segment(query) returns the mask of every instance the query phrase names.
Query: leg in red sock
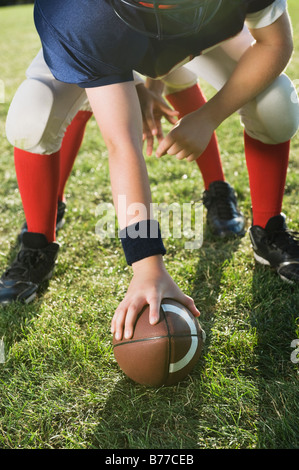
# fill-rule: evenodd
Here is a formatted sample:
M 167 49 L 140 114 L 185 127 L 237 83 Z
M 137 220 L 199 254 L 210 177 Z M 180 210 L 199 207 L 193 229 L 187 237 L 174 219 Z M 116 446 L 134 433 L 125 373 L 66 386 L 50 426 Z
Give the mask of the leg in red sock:
M 246 132 L 244 135 L 246 161 L 248 170 L 252 204 L 253 221 L 253 225 L 258 225 L 264 228 L 270 218 L 280 214 L 281 210 L 289 158 L 290 141 L 274 145 L 266 144 L 251 138 Z
M 49 243 L 55 240 L 55 233 L 58 191 L 59 175 L 59 152 L 49 155 L 40 155 L 31 153 L 15 148 L 14 153 L 16 173 L 20 192 L 23 205 L 28 228 L 28 232 L 40 233 L 45 235 Z
M 269 145 L 253 139 L 245 134 L 245 146 L 251 193 L 252 203 L 253 221 L 249 231 L 255 260 L 262 265 L 269 266 L 278 273 L 281 279 L 288 283 L 299 284 L 299 245 L 298 240 L 287 228 L 285 217 L 281 212 L 289 155 L 290 141 L 279 144 Z
M 201 156 L 196 161 L 197 164 L 202 174 L 205 189 L 208 189 L 210 184 L 215 181 L 225 181 L 216 135 L 215 132 L 208 146 Z M 195 111 L 201 107 L 207 102 L 198 84 L 178 92 L 167 95 L 166 97 L 169 102 L 179 113 L 179 119 L 190 113 Z
M 62 144 L 60 151 L 60 173 L 58 193 L 58 200 L 63 201 L 64 196 L 64 192 L 65 186 L 70 174 L 74 164 L 75 159 L 79 151 L 84 135 L 86 127 L 88 121 L 92 115 L 92 112 L 86 111 L 79 111 L 70 124 L 67 129 L 63 139 Z
M 216 134 L 215 131 L 207 148 L 196 161 L 203 178 L 205 189 L 203 197 L 203 202 L 207 210 L 207 220 L 213 233 L 218 236 L 223 237 L 234 235 L 244 235 L 244 228 L 245 224 L 244 217 L 238 209 L 236 197 L 232 188 L 225 180 L 221 161 Z M 170 103 L 179 113 L 179 118 L 197 110 L 205 104 L 206 100 L 198 85 L 193 86 L 178 92 L 167 95 L 166 97 Z

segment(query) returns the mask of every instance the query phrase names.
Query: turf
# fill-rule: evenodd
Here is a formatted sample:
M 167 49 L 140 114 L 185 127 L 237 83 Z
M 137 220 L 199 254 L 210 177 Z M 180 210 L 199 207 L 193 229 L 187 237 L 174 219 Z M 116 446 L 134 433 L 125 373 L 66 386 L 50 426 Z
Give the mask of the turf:
M 241 239 L 225 242 L 214 239 L 204 223 L 202 248 L 195 250 L 185 250 L 185 239 L 167 237 L 165 241 L 168 251 L 165 259 L 168 270 L 182 289 L 194 298 L 201 313 L 200 321 L 208 336 L 203 355 L 190 376 L 177 386 L 155 389 L 134 384 L 123 375 L 115 361 L 111 345 L 110 322 L 114 311 L 126 292 L 132 273 L 126 265 L 119 241 L 115 238 L 100 241 L 95 233 L 99 203 L 111 203 L 107 152 L 93 117 L 88 125 L 85 139 L 66 190 L 67 205 L 66 224 L 59 234 L 61 251 L 54 277 L 32 304 L 25 306 L 18 304 L 0 310 L 0 449 L 296 449 L 299 443 L 298 363 L 291 362 L 291 342 L 299 337 L 299 289 L 282 283 L 272 272 L 254 263 L 248 235 Z M 13 152 L 5 137 L 4 123 L 9 104 L 40 44 L 32 22 L 32 5 L 0 8 L 0 30 L 1 52 L 0 77 L 3 91 L 0 106 L 1 151 L 0 156 L 1 245 L 0 254 L 0 270 L 4 270 L 16 251 L 16 235 L 24 219 L 13 163 Z M 161 204 L 200 202 L 203 189 L 202 181 L 196 166 L 167 157 L 158 162 L 152 157 L 146 157 L 155 202 Z M 236 188 L 240 206 L 250 224 L 250 199 L 246 167 L 244 162 L 242 132 L 237 116 L 232 116 L 217 131 L 227 179 Z M 296 136 L 293 141 L 283 209 L 291 229 L 298 230 L 299 142 Z M 298 86 L 299 72 L 299 14 L 296 0 L 288 1 L 294 28 L 295 53 L 287 72 Z M 203 82 L 205 93 L 209 96 L 214 92 Z

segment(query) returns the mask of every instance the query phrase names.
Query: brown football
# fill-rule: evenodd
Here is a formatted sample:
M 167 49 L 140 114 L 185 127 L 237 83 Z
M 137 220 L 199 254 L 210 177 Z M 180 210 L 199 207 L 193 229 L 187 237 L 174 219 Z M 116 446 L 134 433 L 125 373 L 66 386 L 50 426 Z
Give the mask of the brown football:
M 160 321 L 155 325 L 149 325 L 149 306 L 145 307 L 139 315 L 136 322 L 133 337 L 129 339 L 122 338 L 119 342 L 113 338 L 113 344 L 114 354 L 119 366 L 126 375 L 134 381 L 141 384 L 152 386 L 173 385 L 184 379 L 191 371 L 197 362 L 201 354 L 205 337 L 205 334 L 198 321 L 185 306 L 172 299 L 164 299 L 161 304 L 160 313 Z

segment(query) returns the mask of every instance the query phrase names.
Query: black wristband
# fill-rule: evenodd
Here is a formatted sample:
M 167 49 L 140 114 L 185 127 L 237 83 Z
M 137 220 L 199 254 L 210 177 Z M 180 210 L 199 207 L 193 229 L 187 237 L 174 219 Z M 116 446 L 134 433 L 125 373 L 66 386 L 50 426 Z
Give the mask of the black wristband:
M 121 230 L 119 234 L 128 265 L 148 257 L 159 254 L 164 255 L 166 251 L 162 240 L 161 233 L 158 221 L 151 219 L 149 220 L 144 220 L 133 224 Z

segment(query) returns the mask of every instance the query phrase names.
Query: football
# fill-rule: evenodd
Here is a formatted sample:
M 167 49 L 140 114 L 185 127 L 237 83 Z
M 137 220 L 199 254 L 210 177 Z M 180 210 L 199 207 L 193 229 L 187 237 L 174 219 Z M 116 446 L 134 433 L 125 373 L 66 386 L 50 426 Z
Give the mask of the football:
M 164 299 L 161 304 L 159 322 L 155 325 L 149 324 L 149 307 L 147 306 L 142 310 L 138 317 L 135 325 L 133 337 L 128 339 L 117 340 L 113 337 L 113 347 L 114 355 L 119 366 L 128 377 L 137 383 L 150 386 L 174 385 L 186 378 L 198 361 L 202 351 L 205 338 L 205 334 L 198 321 L 185 306 L 172 299 Z

